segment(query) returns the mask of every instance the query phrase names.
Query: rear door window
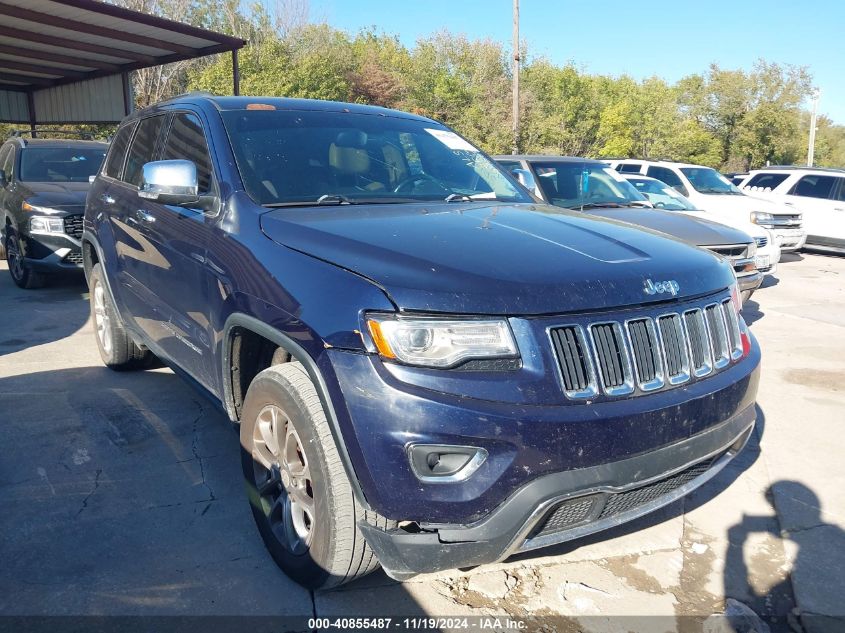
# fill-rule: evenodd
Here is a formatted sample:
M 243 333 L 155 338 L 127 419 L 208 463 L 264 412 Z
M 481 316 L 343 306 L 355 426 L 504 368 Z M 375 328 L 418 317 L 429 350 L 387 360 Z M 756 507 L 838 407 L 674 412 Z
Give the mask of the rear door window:
M 14 153 L 11 145 L 8 145 L 0 149 L 0 167 L 3 171 L 7 182 L 12 180 L 13 164 L 13 159 Z
M 683 186 L 683 184 L 679 176 L 672 170 L 668 168 L 656 166 L 648 166 L 647 175 L 662 181 L 672 187 Z
M 621 173 L 641 173 L 642 164 L 635 163 L 631 164 L 627 163 L 622 163 L 617 166 L 616 170 Z
M 834 199 L 841 201 L 845 201 L 845 178 L 841 177 L 837 177 L 836 179 L 838 182 L 838 189 Z
M 105 164 L 103 172 L 105 175 L 116 179 L 120 179 L 121 174 L 126 156 L 126 152 L 134 129 L 134 124 L 129 124 L 120 128 L 112 141 L 111 146 Z
M 759 190 L 773 190 L 785 181 L 789 176 L 788 174 L 770 173 L 763 174 L 755 174 L 745 185 L 746 188 L 756 188 Z
M 794 196 L 826 199 L 830 199 L 833 194 L 837 179 L 836 177 L 823 175 L 806 175 L 800 179 L 789 193 Z
M 127 183 L 140 187 L 143 165 L 155 159 L 157 144 L 165 119 L 164 114 L 144 119 L 138 124 L 137 131 L 133 138 L 127 158 L 123 179 Z

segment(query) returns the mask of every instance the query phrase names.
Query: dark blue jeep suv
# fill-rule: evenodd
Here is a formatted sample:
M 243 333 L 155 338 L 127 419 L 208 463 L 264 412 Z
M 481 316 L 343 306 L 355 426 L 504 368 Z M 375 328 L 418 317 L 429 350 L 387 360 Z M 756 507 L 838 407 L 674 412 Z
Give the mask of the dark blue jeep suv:
M 271 98 L 218 98 L 190 94 L 135 113 L 121 125 L 88 197 L 82 243 L 98 345 L 105 364 L 116 369 L 144 367 L 154 355 L 215 399 L 240 427 L 243 468 L 253 515 L 270 553 L 286 573 L 307 586 L 324 589 L 360 577 L 381 564 L 393 578 L 489 562 L 607 528 L 665 505 L 711 478 L 743 447 L 754 425 L 760 351 L 740 315 L 736 279 L 730 265 L 717 255 L 632 226 L 538 203 L 489 158 L 447 127 L 424 117 L 363 105 Z

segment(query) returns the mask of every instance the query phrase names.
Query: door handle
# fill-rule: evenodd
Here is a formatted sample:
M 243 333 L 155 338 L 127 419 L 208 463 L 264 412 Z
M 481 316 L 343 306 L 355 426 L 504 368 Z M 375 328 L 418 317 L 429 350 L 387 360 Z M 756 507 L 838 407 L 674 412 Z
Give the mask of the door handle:
M 107 194 L 103 194 L 99 197 L 100 201 L 110 205 L 115 203 L 117 201 L 113 197 Z
M 136 219 L 142 222 L 149 224 L 154 223 L 156 219 L 153 215 L 138 208 L 135 212 Z

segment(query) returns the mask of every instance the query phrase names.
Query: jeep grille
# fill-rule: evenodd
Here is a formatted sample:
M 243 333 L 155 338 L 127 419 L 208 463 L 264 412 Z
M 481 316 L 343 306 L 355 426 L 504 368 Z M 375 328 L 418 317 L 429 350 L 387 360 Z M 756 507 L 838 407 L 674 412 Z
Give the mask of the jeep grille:
M 722 369 L 742 355 L 738 315 L 731 299 L 725 299 L 681 311 L 626 320 L 566 325 L 550 329 L 550 337 L 557 362 L 565 395 L 571 399 L 587 399 L 602 394 L 609 396 L 635 395 L 682 384 L 694 378 L 702 378 Z

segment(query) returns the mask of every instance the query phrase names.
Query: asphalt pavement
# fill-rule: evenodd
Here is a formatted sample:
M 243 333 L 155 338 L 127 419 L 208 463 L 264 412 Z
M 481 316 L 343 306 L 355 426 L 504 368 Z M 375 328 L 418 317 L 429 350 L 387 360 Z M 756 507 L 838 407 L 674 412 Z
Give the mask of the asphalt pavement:
M 0 261 L 0 616 L 123 615 L 335 616 L 396 614 L 441 616 L 500 615 L 575 618 L 576 630 L 683 629 L 692 621 L 707 631 L 740 630 L 739 621 L 776 630 L 839 630 L 845 616 L 845 315 L 845 258 L 807 254 L 786 256 L 778 272 L 746 305 L 745 314 L 764 351 L 757 432 L 748 447 L 727 469 L 695 494 L 649 517 L 598 536 L 485 567 L 426 576 L 399 585 L 379 572 L 340 590 L 316 595 L 289 581 L 271 562 L 252 522 L 241 480 L 236 432 L 223 415 L 167 369 L 117 374 L 102 367 L 95 344 L 84 282 L 62 281 L 42 290 L 18 290 Z M 612 616 L 648 616 L 631 626 Z M 733 619 L 705 618 L 727 612 Z

